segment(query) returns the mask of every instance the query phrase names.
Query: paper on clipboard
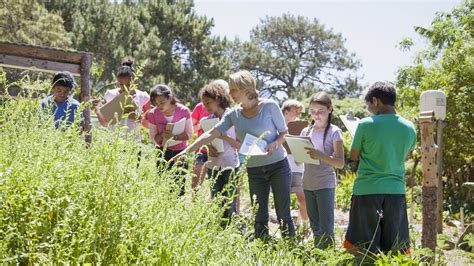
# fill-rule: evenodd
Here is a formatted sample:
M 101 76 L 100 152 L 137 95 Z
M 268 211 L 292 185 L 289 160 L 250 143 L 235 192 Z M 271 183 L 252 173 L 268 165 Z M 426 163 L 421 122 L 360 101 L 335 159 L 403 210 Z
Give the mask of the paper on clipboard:
M 183 133 L 184 133 L 186 121 L 186 118 L 183 117 L 182 119 L 174 123 L 168 123 L 166 126 L 166 130 L 167 130 L 171 131 L 173 136 L 179 135 Z M 169 146 L 173 146 L 178 144 L 182 142 L 183 141 L 175 140 L 168 140 L 167 145 Z
M 295 161 L 301 163 L 306 163 L 319 165 L 320 164 L 319 160 L 312 159 L 309 155 L 307 150 L 304 148 L 310 148 L 314 149 L 314 145 L 312 143 L 310 139 L 310 137 L 292 136 L 286 136 L 285 139 L 291 151 Z
M 266 155 L 268 154 L 267 149 L 267 144 L 265 140 L 260 140 L 256 137 L 252 135 L 247 133 L 243 141 L 240 149 L 239 152 L 244 155 L 253 156 L 257 156 Z
M 131 107 L 137 110 L 137 106 L 130 95 L 126 95 L 125 93 L 121 93 L 110 101 L 103 105 L 100 109 L 101 114 L 108 120 L 106 121 L 112 121 L 110 122 L 114 123 L 118 122 L 115 119 L 117 115 L 118 121 L 122 120 L 123 115 L 125 108 L 129 108 Z
M 354 137 L 357 127 L 359 123 L 360 119 L 356 117 L 354 117 L 352 112 L 350 112 L 346 115 L 339 115 L 339 117 L 345 126 L 352 136 L 353 137 Z
M 220 121 L 219 118 L 204 118 L 206 119 L 202 119 L 200 122 L 201 127 L 204 132 L 208 132 L 209 131 Z M 222 139 L 216 139 L 211 142 L 212 144 L 216 149 L 218 153 L 220 153 L 224 152 L 224 143 Z

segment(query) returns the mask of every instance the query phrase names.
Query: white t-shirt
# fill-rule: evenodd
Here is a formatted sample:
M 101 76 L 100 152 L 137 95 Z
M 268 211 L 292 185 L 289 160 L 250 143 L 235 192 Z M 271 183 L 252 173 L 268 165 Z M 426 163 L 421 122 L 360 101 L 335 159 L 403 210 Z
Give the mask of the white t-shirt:
M 140 125 L 140 120 L 130 119 L 126 118 L 121 120 L 120 123 L 121 126 L 128 126 L 127 132 L 127 136 L 131 132 L 136 135 L 137 140 L 141 142 L 142 140 L 141 131 L 141 127 L 136 125 Z M 149 93 L 138 90 L 135 90 L 135 94 L 131 96 L 138 108 L 138 116 L 141 116 L 143 107 L 150 99 Z M 107 90 L 104 95 L 105 102 L 109 102 L 120 94 L 120 88 L 115 88 L 117 89 Z M 116 123 L 109 126 L 111 130 L 115 129 Z
M 206 165 L 207 169 L 211 169 L 218 168 L 216 169 L 233 168 L 237 168 L 240 164 L 237 150 L 233 147 L 226 141 L 223 141 L 224 147 L 224 152 L 218 154 L 218 157 L 211 157 L 210 155 Z M 235 129 L 233 126 L 225 132 L 231 139 L 236 139 L 236 134 Z M 222 116 L 226 115 L 231 109 L 227 108 Z M 214 115 L 210 115 L 208 118 L 214 118 Z

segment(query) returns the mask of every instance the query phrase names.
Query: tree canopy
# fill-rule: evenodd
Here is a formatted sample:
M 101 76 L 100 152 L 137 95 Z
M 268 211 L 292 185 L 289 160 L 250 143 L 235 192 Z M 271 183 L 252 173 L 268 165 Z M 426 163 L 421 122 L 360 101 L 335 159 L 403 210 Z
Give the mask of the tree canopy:
M 307 18 L 288 14 L 278 17 L 267 17 L 251 31 L 250 41 L 243 43 L 239 67 L 253 71 L 262 81 L 263 89 L 273 94 L 279 91 L 286 93 L 290 98 L 303 98 L 307 93 L 315 88 L 323 89 L 334 93 L 340 96 L 351 95 L 357 95 L 361 89 L 357 82 L 355 71 L 360 67 L 360 63 L 355 59 L 355 55 L 348 52 L 344 45 L 344 39 L 341 34 L 333 32 L 315 19 L 311 21 Z
M 406 116 L 412 120 L 418 115 L 420 94 L 426 90 L 441 90 L 445 92 L 447 97 L 447 114 L 446 121 L 447 125 L 444 130 L 443 138 L 444 144 L 444 174 L 447 178 L 448 192 L 448 203 L 457 208 L 469 202 L 465 200 L 467 194 L 462 192 L 461 184 L 468 181 L 472 166 L 474 144 L 472 140 L 474 125 L 474 21 L 473 4 L 466 1 L 462 7 L 456 8 L 449 13 L 438 13 L 431 24 L 431 28 L 415 27 L 415 30 L 429 42 L 429 48 L 419 53 L 413 65 L 399 69 L 397 80 L 400 96 L 399 110 Z M 402 43 L 402 49 L 408 49 L 413 42 L 405 39 Z M 471 200 L 470 210 L 474 207 Z

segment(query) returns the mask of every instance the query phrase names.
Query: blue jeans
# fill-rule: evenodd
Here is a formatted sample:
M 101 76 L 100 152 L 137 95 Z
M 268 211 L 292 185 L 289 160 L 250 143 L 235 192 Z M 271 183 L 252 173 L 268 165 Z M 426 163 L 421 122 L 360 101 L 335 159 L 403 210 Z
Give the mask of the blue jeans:
M 322 249 L 326 248 L 334 243 L 334 206 L 335 188 L 328 188 L 312 191 L 308 190 L 304 190 L 305 197 L 308 216 L 314 237 L 315 243 L 317 247 Z
M 236 198 L 235 196 L 237 183 L 236 176 L 237 171 L 238 173 L 238 168 L 233 169 L 228 169 L 224 170 L 216 169 L 208 169 L 208 177 L 215 182 L 211 190 L 211 197 L 214 198 L 218 195 L 221 195 L 223 198 L 223 202 L 221 202 L 221 206 L 224 208 L 222 225 L 224 228 L 230 221 L 232 214 L 236 212 Z
M 252 205 L 255 204 L 254 199 L 254 194 L 258 205 L 254 225 L 255 231 L 255 236 L 258 238 L 263 238 L 269 235 L 268 229 L 269 211 L 268 207 L 270 188 L 271 187 L 274 196 L 275 206 L 278 221 L 279 221 L 281 231 L 283 236 L 295 236 L 295 230 L 290 212 L 290 191 L 291 173 L 288 161 L 286 158 L 278 162 L 263 166 L 257 167 L 247 168 L 247 170 L 249 181 L 249 188 L 251 197 Z

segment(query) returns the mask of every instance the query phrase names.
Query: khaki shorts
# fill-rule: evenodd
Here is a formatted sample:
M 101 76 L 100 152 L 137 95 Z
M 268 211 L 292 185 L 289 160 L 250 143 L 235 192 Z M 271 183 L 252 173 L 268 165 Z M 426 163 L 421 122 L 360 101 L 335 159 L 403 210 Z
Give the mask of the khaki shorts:
M 292 172 L 291 177 L 291 191 L 292 193 L 299 192 L 303 192 L 303 186 L 302 188 L 303 182 L 303 178 L 302 173 L 296 172 Z

